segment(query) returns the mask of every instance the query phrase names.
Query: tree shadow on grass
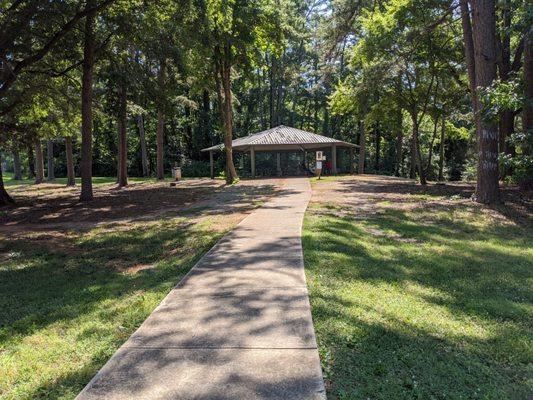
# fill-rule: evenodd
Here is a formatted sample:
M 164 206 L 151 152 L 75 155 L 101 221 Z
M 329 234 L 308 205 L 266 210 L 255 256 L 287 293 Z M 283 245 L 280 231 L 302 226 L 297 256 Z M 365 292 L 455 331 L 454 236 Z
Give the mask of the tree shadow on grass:
M 133 291 L 161 290 L 161 286 L 168 288 L 183 275 L 205 249 L 209 248 L 222 233 L 217 233 L 207 226 L 201 227 L 181 221 L 160 224 L 156 227 L 146 228 L 139 226 L 127 230 L 97 233 L 78 239 L 68 239 L 76 254 L 69 254 L 40 246 L 30 239 L 17 239 L 6 242 L 4 252 L 11 255 L 12 260 L 0 269 L 0 316 L 3 340 L 12 335 L 27 335 L 61 319 L 75 318 L 81 314 L 93 312 L 107 299 L 117 298 Z M 128 273 L 128 268 L 138 264 L 146 264 L 150 267 L 139 273 Z M 169 257 L 170 250 L 176 250 L 173 257 Z
M 45 190 L 46 195 L 38 196 L 32 192 L 24 197 L 18 198 L 15 206 L 3 207 L 0 216 L 0 224 L 14 226 L 22 224 L 34 224 L 36 228 L 41 224 L 77 224 L 81 222 L 88 224 L 127 218 L 133 221 L 140 221 L 159 218 L 161 211 L 178 213 L 200 202 L 210 199 L 214 200 L 219 199 L 222 211 L 234 212 L 236 207 L 244 210 L 248 207 L 253 207 L 252 200 L 260 196 L 270 195 L 276 192 L 276 185 L 268 181 L 245 185 L 223 186 L 218 181 L 204 180 L 192 181 L 184 181 L 178 186 L 172 187 L 161 184 L 133 184 L 122 190 L 111 188 L 97 190 L 93 201 L 86 203 L 78 202 L 78 189 L 71 189 L 56 193 L 52 189 Z
M 447 182 L 443 184 L 435 184 L 421 185 L 414 181 L 401 178 L 396 178 L 384 176 L 366 176 L 370 179 L 356 179 L 342 180 L 338 182 L 341 191 L 347 193 L 361 193 L 373 195 L 376 200 L 390 195 L 394 197 L 394 202 L 406 202 L 413 201 L 404 195 L 421 196 L 468 199 L 472 197 L 475 191 L 475 184 L 460 182 Z M 500 187 L 502 204 L 490 205 L 492 210 L 521 225 L 531 225 L 531 217 L 533 213 L 533 192 L 520 190 L 517 186 L 506 185 Z M 448 204 L 439 206 L 441 209 L 448 208 Z M 480 204 L 472 203 L 477 207 L 482 207 Z
M 340 399 L 391 398 L 527 398 L 532 389 L 527 382 L 533 329 L 530 308 L 533 301 L 533 290 L 527 283 L 533 268 L 530 249 L 533 245 L 531 230 L 521 225 L 476 225 L 466 221 L 442 217 L 421 226 L 420 216 L 401 210 L 386 210 L 382 214 L 359 221 L 349 217 L 339 217 L 332 213 L 323 217 L 312 216 L 308 222 L 308 233 L 303 239 L 307 271 L 311 276 L 311 299 L 323 365 L 331 384 L 329 395 Z M 387 310 L 387 305 L 379 302 L 369 309 L 355 294 L 348 293 L 351 284 L 370 284 L 372 288 L 388 287 L 398 291 L 398 297 L 413 296 L 435 308 L 435 312 L 443 308 L 456 320 L 467 325 L 475 324 L 490 334 L 486 338 L 467 336 L 461 338 L 446 334 L 446 326 L 424 329 Z M 413 284 L 422 289 L 419 294 L 407 293 Z M 373 313 L 375 324 L 358 315 Z M 430 216 L 434 210 L 429 206 L 422 212 Z M 349 327 L 350 334 L 335 326 L 340 322 L 339 327 Z M 410 311 L 405 309 L 403 318 L 411 318 Z

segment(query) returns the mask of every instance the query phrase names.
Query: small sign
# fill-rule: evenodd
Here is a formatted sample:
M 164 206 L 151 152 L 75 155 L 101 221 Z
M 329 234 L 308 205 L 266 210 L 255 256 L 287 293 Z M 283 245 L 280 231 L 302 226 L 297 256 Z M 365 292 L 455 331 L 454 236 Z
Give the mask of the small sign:
M 317 175 L 319 180 L 321 176 L 322 166 L 322 161 L 316 161 L 316 166 L 315 171 L 316 177 Z
M 324 159 L 323 156 L 323 151 L 316 151 L 316 160 L 318 161 L 322 161 Z

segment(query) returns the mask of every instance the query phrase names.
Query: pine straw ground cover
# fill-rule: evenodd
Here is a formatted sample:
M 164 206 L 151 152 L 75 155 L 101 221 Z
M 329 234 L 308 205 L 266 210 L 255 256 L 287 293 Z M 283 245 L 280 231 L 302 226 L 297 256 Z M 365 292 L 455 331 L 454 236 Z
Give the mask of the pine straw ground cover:
M 490 208 L 471 202 L 472 186 L 464 184 L 422 187 L 409 181 L 381 177 L 362 176 L 325 179 L 313 183 L 313 198 L 305 218 L 303 237 L 304 253 L 314 321 L 329 399 L 528 399 L 533 395 L 533 233 L 531 213 L 531 193 L 519 193 L 510 189 L 505 191 L 506 205 Z
M 279 186 L 277 181 L 244 181 L 232 186 L 207 180 L 187 181 L 172 189 L 167 183 L 146 182 L 133 184 L 127 189 L 116 191 L 113 184 L 104 181 L 96 187 L 96 200 L 88 205 L 76 203 L 79 189 L 65 189 L 59 184 L 48 184 L 38 187 L 10 185 L 8 189 L 20 203 L 18 208 L 3 208 L 0 223 L 0 399 L 72 399 L 116 350 L 142 322 L 169 291 L 215 241 L 240 221 L 251 210 L 277 191 Z

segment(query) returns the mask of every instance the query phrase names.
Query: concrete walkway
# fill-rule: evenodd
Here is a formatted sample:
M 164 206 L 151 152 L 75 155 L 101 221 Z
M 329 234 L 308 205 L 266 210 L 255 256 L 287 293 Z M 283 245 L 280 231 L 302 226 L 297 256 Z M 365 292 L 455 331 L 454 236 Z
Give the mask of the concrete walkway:
M 76 399 L 292 399 L 325 399 L 324 387 L 313 327 L 305 278 L 301 242 L 301 229 L 303 216 L 310 198 L 310 186 L 307 178 L 288 179 L 282 193 L 251 214 L 211 249 L 170 293 L 139 328 L 97 374 Z

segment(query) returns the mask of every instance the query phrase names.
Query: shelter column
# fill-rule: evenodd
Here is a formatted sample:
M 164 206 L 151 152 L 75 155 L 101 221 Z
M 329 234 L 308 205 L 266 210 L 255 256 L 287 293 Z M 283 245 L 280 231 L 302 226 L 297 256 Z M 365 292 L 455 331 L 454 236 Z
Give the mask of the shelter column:
M 253 147 L 250 148 L 251 164 L 251 177 L 254 178 L 255 178 L 255 151 Z
M 332 173 L 333 175 L 337 174 L 337 148 L 335 144 L 333 144 L 332 147 Z
M 211 179 L 214 179 L 214 164 L 213 155 L 213 151 L 209 151 L 210 161 L 210 175 Z
M 350 174 L 354 174 L 354 152 L 353 147 L 350 147 L 349 150 L 349 158 L 350 166 L 349 170 Z
M 280 176 L 282 175 L 281 166 L 281 155 L 278 151 L 276 154 L 277 162 L 277 172 L 278 176 Z

